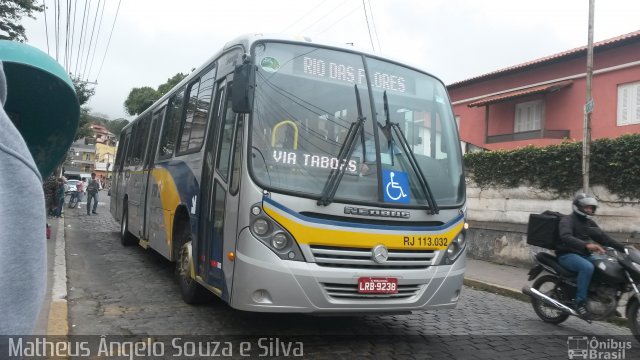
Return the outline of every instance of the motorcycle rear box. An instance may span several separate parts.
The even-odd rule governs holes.
[[[559,241],[559,237],[558,226],[560,219],[563,215],[559,213],[550,211],[546,211],[541,214],[530,214],[527,229],[527,243],[536,246],[552,250],[555,250],[556,245]]]

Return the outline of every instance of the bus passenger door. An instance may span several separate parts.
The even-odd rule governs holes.
[[[120,222],[122,215],[122,201],[124,197],[125,188],[125,166],[128,147],[131,134],[130,129],[125,135],[124,132],[118,145],[118,154],[115,165],[113,165],[113,173],[115,176],[112,182],[111,192],[110,211],[113,216]]]
[[[238,182],[239,177],[234,168],[240,168],[235,149],[241,152],[242,126],[241,116],[236,115],[231,108],[230,83],[227,79],[219,82],[214,105],[213,119],[205,151],[203,165],[200,217],[199,229],[197,242],[194,246],[194,254],[197,274],[208,284],[220,290],[220,296],[229,301],[233,274],[233,262],[228,259],[226,255],[230,252],[235,252],[237,228],[238,204]]]
[[[158,231],[157,217],[153,217],[152,213],[156,208],[160,208],[159,203],[160,200],[157,182],[155,180],[153,174],[154,165],[156,157],[159,133],[166,110],[166,106],[163,106],[161,109],[153,114],[151,122],[150,135],[143,168],[143,186],[141,202],[142,206],[142,237],[148,240],[152,238],[153,231]]]

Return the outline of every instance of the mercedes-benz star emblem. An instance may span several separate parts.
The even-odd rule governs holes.
[[[381,264],[387,261],[389,256],[387,248],[383,245],[376,245],[372,250],[372,260],[373,260],[377,263]]]

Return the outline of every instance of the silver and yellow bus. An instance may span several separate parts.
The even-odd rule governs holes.
[[[455,307],[460,294],[465,268],[465,187],[460,143],[450,102],[443,82],[426,72],[353,47],[316,43],[309,38],[255,35],[237,38],[152,105],[122,131],[114,169],[110,212],[121,224],[121,243],[151,248],[176,264],[182,296],[187,303],[199,303],[212,292],[236,309],[260,312],[336,313],[382,313]]]

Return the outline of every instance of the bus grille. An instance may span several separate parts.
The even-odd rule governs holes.
[[[436,253],[432,250],[388,250],[389,256],[388,260],[381,264],[372,260],[372,249],[368,248],[348,248],[324,246],[311,246],[311,251],[318,266],[333,267],[371,269],[425,269],[432,265],[432,260]]]
[[[336,299],[388,299],[392,300],[409,298],[416,295],[420,289],[421,285],[398,285],[398,293],[394,294],[358,293],[357,284],[322,283],[323,287],[329,296]]]

